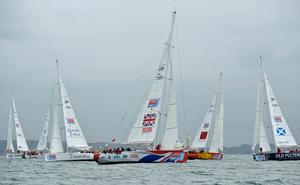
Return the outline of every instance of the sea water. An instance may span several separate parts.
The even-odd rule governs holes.
[[[237,184],[246,184],[277,185],[285,184],[290,185],[295,184],[300,185],[300,161],[265,161],[257,162],[253,160],[251,155],[225,155],[223,160],[219,161],[191,160],[184,164],[170,163],[148,164],[126,164],[104,165],[99,165],[95,162],[46,162],[41,159],[15,159],[9,160],[2,156],[0,158],[0,184],[20,184],[24,185],[43,184],[58,184],[62,185],[77,184],[89,185],[100,184],[116,185],[128,184],[132,185],[141,184],[149,184],[153,185],[160,184],[164,185],[175,184],[222,184],[226,185]]]

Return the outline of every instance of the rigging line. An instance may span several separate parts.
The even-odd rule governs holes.
[[[180,87],[180,92],[182,99],[183,115],[183,124],[185,128],[186,132],[187,135],[189,131],[188,129],[189,127],[187,120],[186,122],[186,108],[184,95],[183,84],[183,78],[182,71],[181,58],[179,46],[181,44],[179,44],[178,27],[178,18],[175,25],[175,37],[177,44],[177,54],[179,67],[179,71]]]

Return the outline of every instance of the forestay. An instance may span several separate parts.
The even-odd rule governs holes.
[[[16,138],[17,142],[17,150],[22,151],[28,151],[28,148],[24,134],[19,120],[18,115],[15,104],[14,99],[12,96],[13,115],[13,118],[15,129]]]

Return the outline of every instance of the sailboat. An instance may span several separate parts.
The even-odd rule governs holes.
[[[253,157],[255,161],[276,160],[300,160],[300,151],[297,150],[299,147],[293,135],[283,114],[277,99],[274,93],[264,69],[264,65],[261,56],[260,59],[262,68],[263,78],[262,84],[263,82],[264,87],[266,102],[268,106],[268,113],[270,117],[270,121],[272,129],[273,137],[275,142],[275,146],[276,152],[272,152],[265,129],[265,126],[263,120],[263,114],[261,90],[260,85],[259,86],[257,96],[256,119],[255,124],[254,137],[252,149],[253,153]]]
[[[38,144],[36,148],[36,151],[44,152],[48,152],[49,151],[48,144],[49,127],[50,117],[51,107],[49,104],[48,109],[48,110],[44,125],[42,132],[42,134],[39,140]]]
[[[218,89],[214,94],[212,101],[208,108],[204,118],[200,127],[189,149],[188,156],[189,159],[205,159],[209,160],[213,159],[215,160],[219,160],[223,158],[223,133],[224,111],[223,95],[221,91],[222,72],[219,77],[219,85]],[[211,141],[209,146],[209,140]]]
[[[11,102],[9,114],[9,121],[7,138],[6,157],[7,158],[25,158],[26,153],[29,151],[23,131],[19,119],[15,103],[14,98],[12,93],[11,96]],[[15,130],[16,142],[17,148],[16,152],[13,143],[13,128]]]
[[[102,153],[99,155],[95,155],[95,161],[100,164],[125,163],[155,163],[174,162],[181,163],[187,161],[187,153],[179,143],[178,137],[177,118],[176,90],[174,76],[173,76],[171,55],[172,41],[176,12],[175,10],[172,14],[172,22],[169,36],[164,48],[161,60],[153,79],[151,86],[139,112],[136,121],[131,129],[126,143],[135,146],[143,146],[149,149],[147,150],[123,151],[120,153]],[[161,142],[158,142],[158,130],[162,129],[163,125],[165,126]]]
[[[52,134],[50,144],[50,150],[48,154],[45,154],[45,161],[93,161],[94,154],[89,151],[91,147],[88,145],[86,140],[82,132],[69,98],[65,88],[59,71],[58,60],[56,62],[57,66],[58,82],[58,89],[59,103],[55,106],[52,107],[53,109]],[[63,114],[64,126],[66,139],[67,149],[66,153],[63,150],[62,143],[60,133],[59,121],[58,116],[59,109],[61,109]]]

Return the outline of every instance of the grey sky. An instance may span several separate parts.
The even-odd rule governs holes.
[[[225,147],[252,142],[255,113],[256,93],[259,76],[259,54],[264,56],[266,69],[275,93],[289,122],[292,129],[298,123],[298,132],[293,133],[299,135],[300,107],[300,79],[298,75],[300,71],[300,2],[296,0],[281,1],[241,0],[219,1],[163,1],[159,0],[149,1],[132,0],[82,1],[32,1],[0,0],[0,139],[5,139],[8,125],[9,97],[10,91],[14,91],[19,116],[27,139],[38,139],[41,133],[49,99],[50,89],[55,82],[55,58],[61,61],[65,84],[78,118],[89,141],[109,141],[115,137],[121,137],[132,123],[121,124],[120,121],[125,111],[130,118],[136,116],[136,102],[129,106],[143,75],[147,64],[151,61],[144,78],[145,83],[150,77],[159,59],[170,21],[171,11],[176,7],[177,13],[177,30],[174,57],[175,66],[177,73],[177,89],[181,92],[177,48],[179,52],[182,75],[184,98],[178,92],[180,127],[180,135],[182,138],[187,127],[193,137],[204,115],[206,108],[210,102],[219,71],[224,73],[225,123],[224,127]],[[181,125],[183,118],[182,113],[186,112],[187,126]],[[182,103],[183,98],[186,107],[184,112]]]

